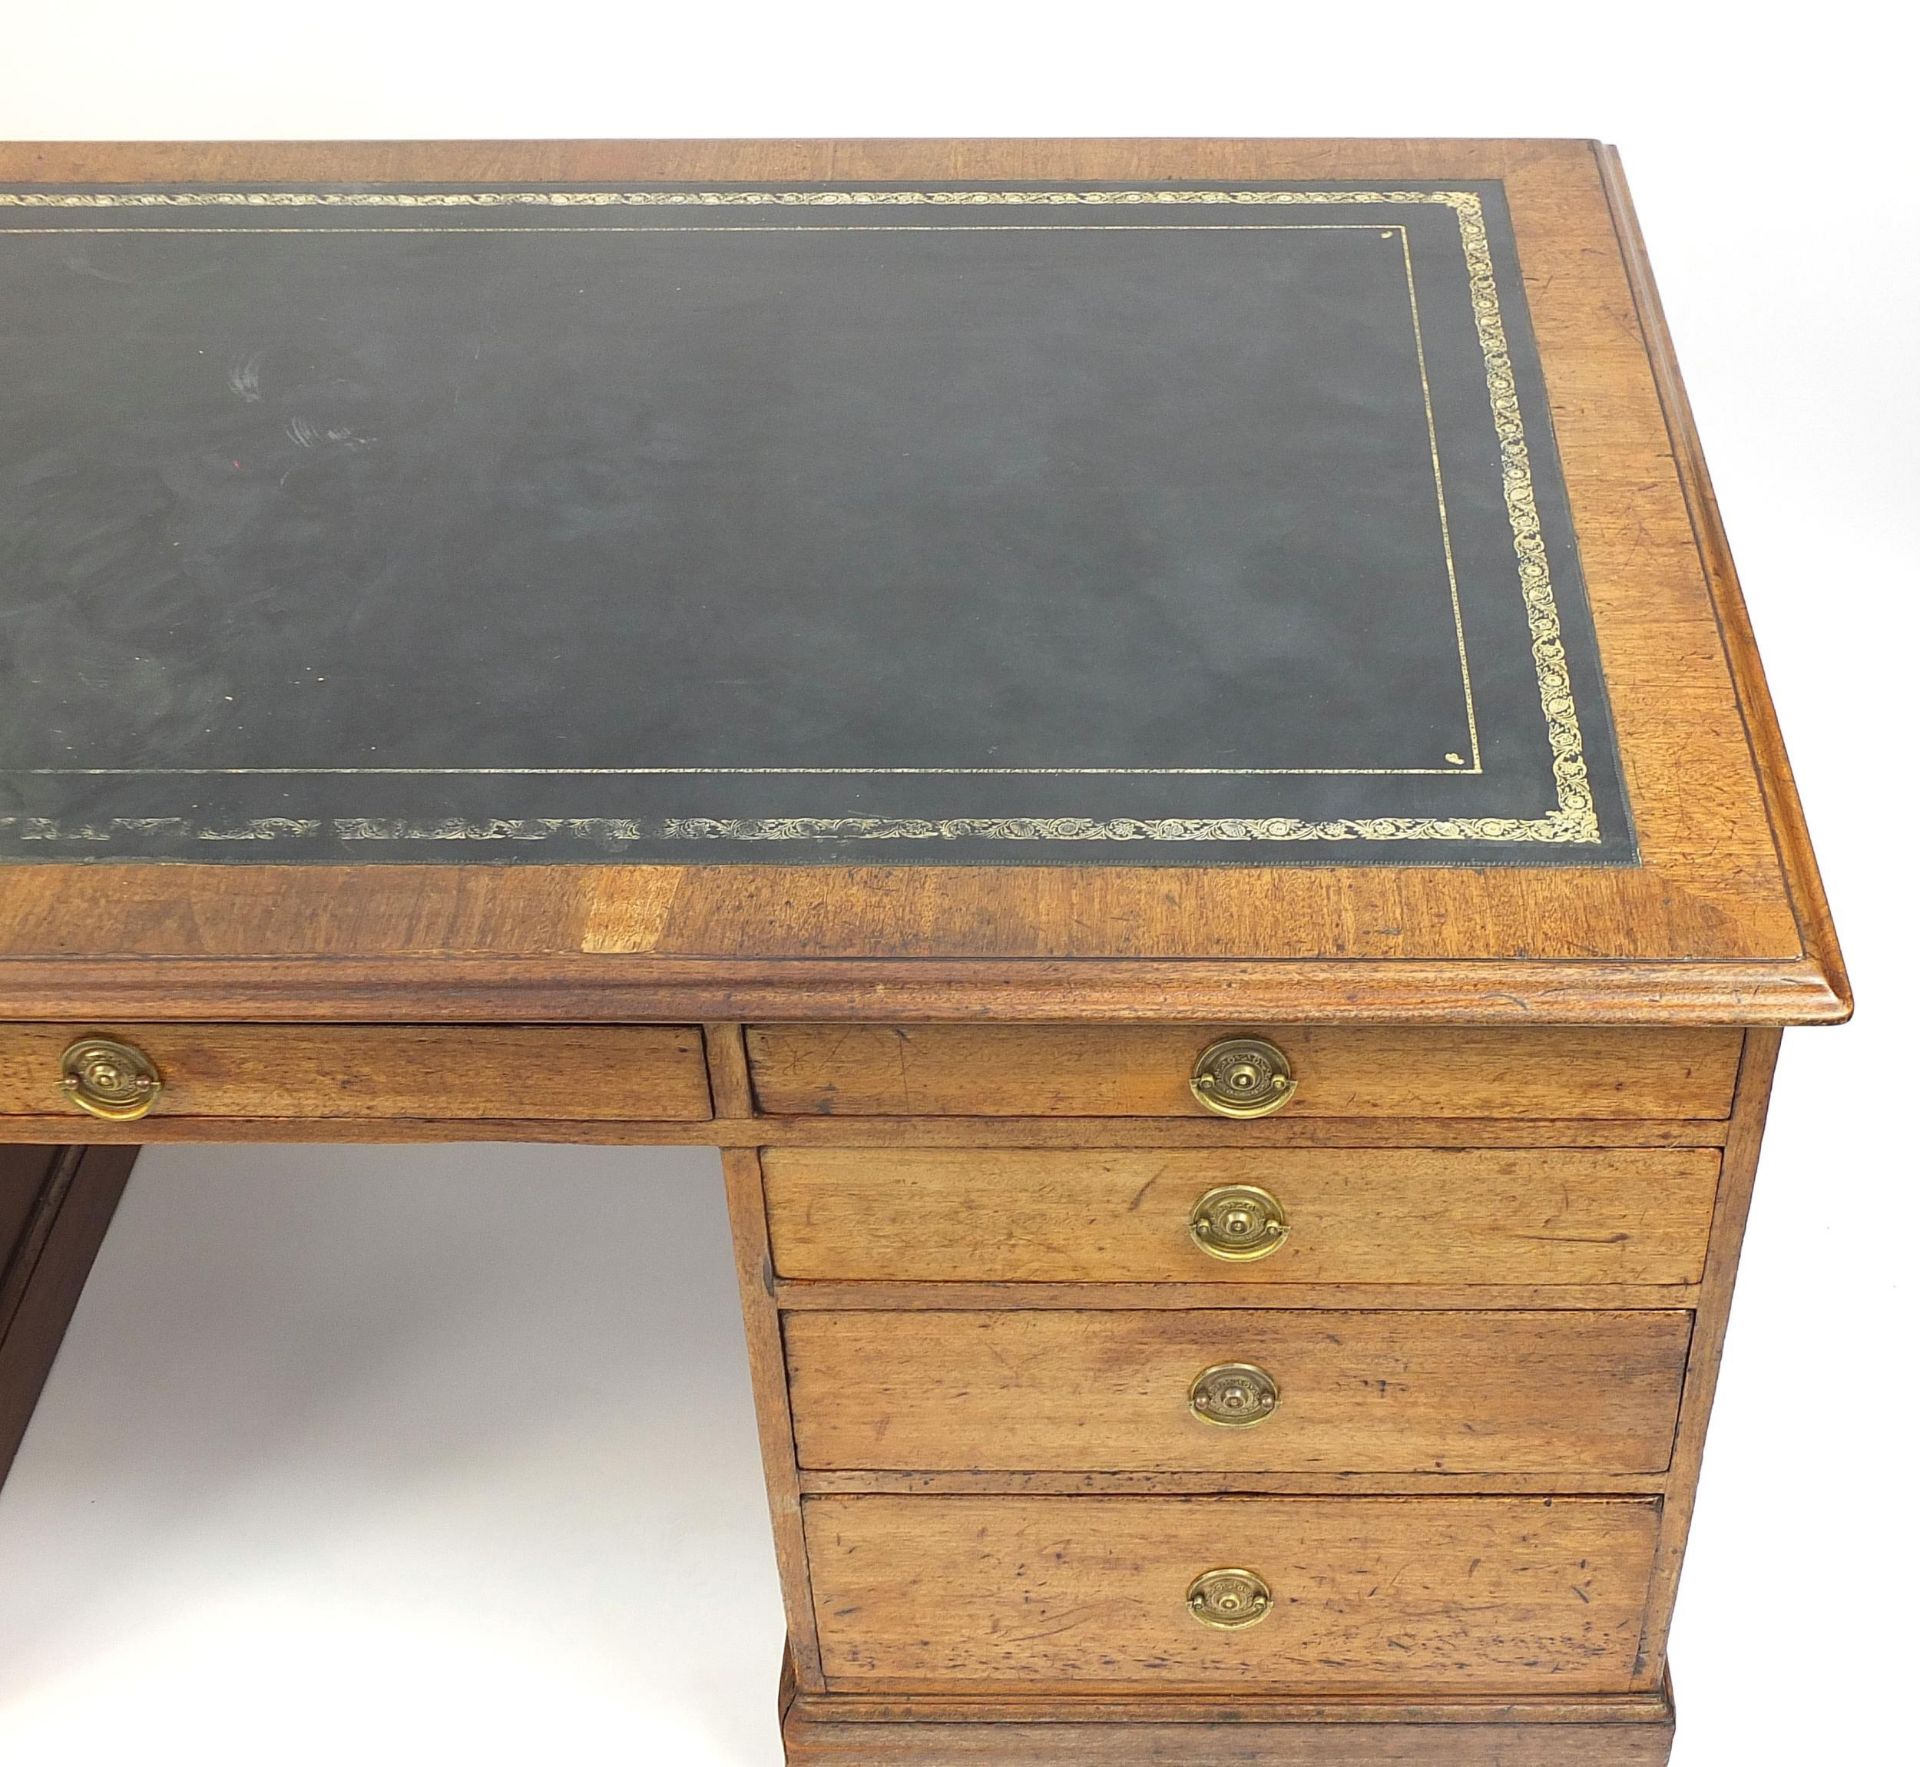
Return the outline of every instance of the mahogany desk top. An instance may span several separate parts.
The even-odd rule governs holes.
[[[0,780],[0,1012],[261,1018],[1198,1017],[1278,1011],[1311,1019],[1817,1022],[1845,1013],[1845,979],[1652,286],[1612,156],[1582,143],[866,143],[6,147],[0,151],[0,274],[12,309],[4,357],[33,389],[7,415],[7,772]],[[1343,455],[1304,444],[1350,413]],[[66,400],[68,451],[45,445]]]

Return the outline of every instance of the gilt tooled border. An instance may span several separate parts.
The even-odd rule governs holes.
[[[502,208],[808,207],[999,204],[1069,206],[1445,204],[1457,218],[1501,461],[1503,486],[1554,772],[1557,806],[1542,817],[1400,817],[1311,820],[1292,818],[894,818],[867,817],[431,820],[337,818],[329,822],[271,818],[197,833],[208,840],[307,838],[328,830],[341,840],[538,841],[560,833],[616,845],[642,840],[923,840],[1292,842],[1341,840],[1596,843],[1602,840],[1591,790],[1481,199],[1477,192],[1438,190],[1219,190],[1184,188],[1100,190],[923,190],[814,188],[801,190],[449,191],[226,191],[0,192],[0,208]],[[40,818],[0,818],[26,839],[108,838],[108,828],[76,829]],[[113,827],[167,828],[172,818],[115,819]]]

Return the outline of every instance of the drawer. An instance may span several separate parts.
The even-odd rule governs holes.
[[[1716,1149],[1258,1149],[1213,1151],[847,1150],[768,1149],[761,1156],[776,1273],[797,1280],[1456,1284],[1575,1285],[1696,1283],[1702,1273],[1721,1160]],[[1252,1259],[1205,1250],[1206,1216],[1238,1193],[1270,1221]]]
[[[1622,1119],[1725,1118],[1729,1113],[1743,1034],[1724,1029],[1528,1029],[1116,1026],[775,1026],[748,1027],[747,1044],[758,1103],[770,1114],[982,1116],[1206,1117],[1191,1085],[1198,1056],[1226,1036],[1257,1035],[1279,1046],[1298,1086],[1283,1114],[1299,1117]]]
[[[847,1691],[932,1691],[1064,1684],[1075,1692],[1250,1690],[1289,1694],[1591,1693],[1627,1691],[1633,1678],[1660,1514],[1657,1499],[1347,1498],[970,1498],[861,1496],[810,1498],[802,1505],[823,1665],[830,1687]],[[1208,1571],[1249,1572],[1270,1594],[1257,1623],[1223,1631],[1194,1617],[1189,1592]],[[1198,1597],[1217,1618],[1232,1592],[1212,1584]],[[1247,1589],[1239,1612],[1261,1606]]]
[[[1664,1472],[1671,1454],[1691,1331],[1690,1312],[1426,1312],[1240,1309],[1182,1311],[795,1312],[784,1323],[798,1464],[812,1470],[1156,1471],[1533,1473],[1560,1476]]]
[[[79,1039],[104,1036],[144,1054],[159,1080],[155,1118],[368,1119],[699,1120],[711,1116],[702,1037],[697,1028],[664,1026],[345,1026],[146,1024],[98,1025],[16,1024],[0,1026],[0,1114],[53,1113],[86,1119],[63,1085],[63,1053]]]

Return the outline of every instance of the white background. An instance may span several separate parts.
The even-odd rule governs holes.
[[[1600,135],[1622,146],[1864,1006],[1854,1027],[1789,1037],[1673,1644],[1682,1715],[1677,1767],[1913,1759],[1903,1706],[1914,1656],[1914,1089],[1915,624],[1916,206],[1909,64],[1878,9],[1435,4],[1130,8],[1123,4],[517,7],[339,0],[327,7],[7,0],[0,17],[0,138],[938,135]],[[266,1148],[145,1154],[0,1508],[0,1758],[19,1767],[187,1759],[213,1767],[360,1761],[773,1763],[778,1615],[714,1155],[625,1150]]]

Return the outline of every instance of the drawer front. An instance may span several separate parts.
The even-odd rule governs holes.
[[[769,1149],[761,1156],[777,1274],[797,1280],[1018,1281],[1579,1285],[1696,1283],[1702,1273],[1721,1160],[1715,1149],[1252,1149],[1241,1151],[830,1150]],[[1269,1254],[1252,1260],[1214,1255],[1194,1235],[1203,1200],[1233,1187],[1260,1193],[1285,1230]]]
[[[747,1042],[759,1107],[772,1114],[996,1116],[1207,1117],[1190,1084],[1201,1052],[1238,1029],[1171,1026],[779,1026],[749,1027]],[[1536,1030],[1276,1027],[1256,1030],[1283,1051],[1298,1086],[1283,1114],[1310,1117],[1617,1119],[1726,1118],[1743,1036],[1737,1030],[1544,1028]]]
[[[1669,1464],[1691,1331],[1690,1312],[1343,1312],[1238,1309],[1186,1311],[798,1312],[784,1320],[798,1462],[815,1470],[1190,1471],[1529,1473],[1563,1476],[1662,1472]]]
[[[1250,1690],[1284,1693],[1589,1693],[1626,1691],[1631,1686],[1660,1513],[1657,1499],[1095,1498],[1010,1499],[863,1496],[809,1498],[803,1508],[823,1664],[830,1686],[847,1691],[929,1691],[1069,1684],[1074,1692]],[[1251,1572],[1271,1590],[1271,1607],[1257,1624],[1222,1631],[1193,1617],[1188,1592],[1205,1572],[1228,1568]]]
[[[86,1119],[63,1083],[63,1053],[79,1040],[97,1036],[130,1046],[146,1058],[159,1082],[154,1117],[301,1119],[699,1120],[711,1116],[702,1037],[697,1028],[662,1026],[334,1026],[149,1024],[93,1025],[19,1024],[0,1027],[0,1113],[54,1113]]]

